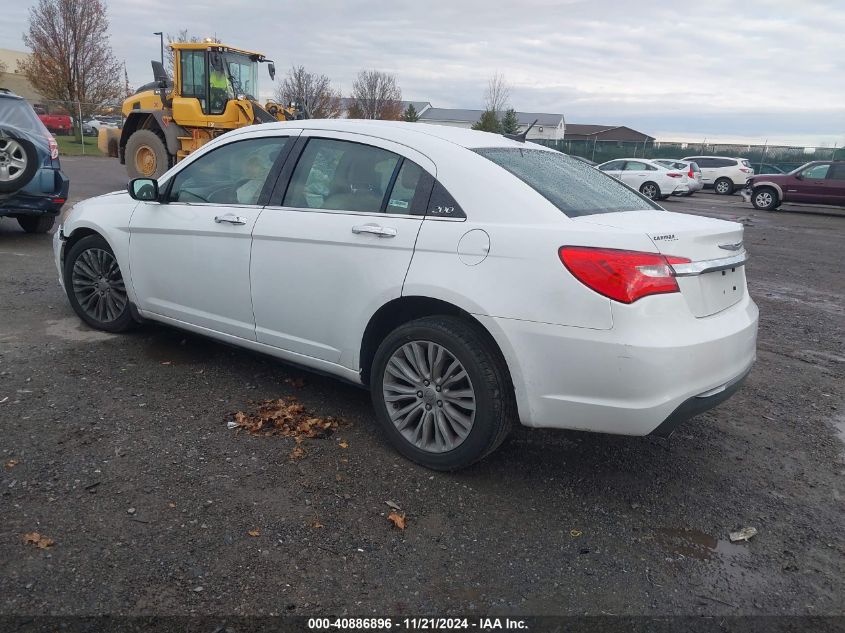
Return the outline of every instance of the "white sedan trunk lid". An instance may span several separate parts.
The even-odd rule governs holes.
[[[606,226],[647,235],[660,254],[688,258],[693,264],[688,266],[676,266],[678,285],[692,313],[697,317],[705,317],[720,312],[738,302],[746,292],[745,268],[744,263],[743,226],[739,223],[704,217],[654,210],[600,214],[578,217],[576,221]]]

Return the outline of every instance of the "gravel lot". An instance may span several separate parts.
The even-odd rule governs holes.
[[[845,287],[842,252],[844,219],[801,212],[757,213],[737,195],[728,198],[702,193],[690,199],[666,201],[670,210],[746,221],[750,289],[761,310],[758,362],[744,388],[728,402],[686,424],[669,440],[519,429],[493,457],[460,474],[434,474],[399,458],[378,434],[366,392],[268,359],[154,324],[119,337],[88,330],[73,314],[56,279],[49,237],[25,235],[12,219],[0,222],[0,614],[451,614],[771,614],[842,615],[845,602],[845,418],[842,388],[845,371]],[[347,423],[329,439],[305,440],[306,457],[292,462],[293,439],[254,436],[227,430],[226,417],[261,400],[294,395],[316,416],[339,416]],[[123,187],[126,179],[118,161],[92,158],[63,158],[75,199]],[[730,544],[728,532],[750,525],[760,532],[747,544]],[[401,532],[387,520],[392,500],[407,514],[407,528]],[[23,534],[34,531],[56,542],[47,549],[23,542]]]

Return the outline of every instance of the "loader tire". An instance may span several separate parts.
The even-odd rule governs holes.
[[[137,130],[130,137],[126,145],[125,156],[127,171],[131,178],[158,178],[170,168],[170,158],[164,140],[152,130]]]

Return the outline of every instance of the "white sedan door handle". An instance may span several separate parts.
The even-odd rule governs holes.
[[[367,233],[376,235],[380,237],[395,237],[397,233],[396,229],[389,227],[383,227],[376,224],[366,224],[362,225],[357,225],[352,227],[352,232],[355,234]]]
[[[234,225],[245,225],[247,222],[247,218],[239,216],[232,214],[227,214],[222,216],[215,216],[214,221],[217,223],[226,223]]]

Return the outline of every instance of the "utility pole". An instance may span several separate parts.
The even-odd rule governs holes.
[[[164,64],[164,51],[163,32],[154,32],[153,35],[158,35],[160,38],[160,56],[162,67]]]

